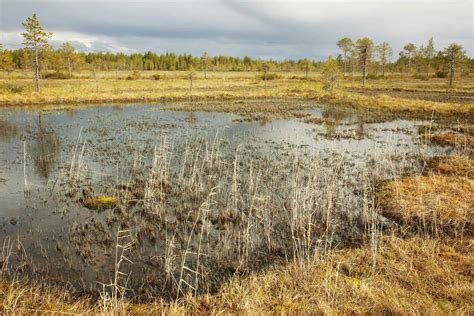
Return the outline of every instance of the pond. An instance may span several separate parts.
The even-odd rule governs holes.
[[[189,292],[214,292],[221,283],[234,275],[250,273],[271,265],[309,256],[328,247],[350,246],[364,236],[377,211],[373,196],[377,182],[419,171],[421,158],[446,153],[446,149],[428,146],[422,142],[418,130],[424,121],[398,120],[380,123],[365,123],[363,113],[347,112],[316,105],[308,114],[329,120],[321,124],[308,124],[298,120],[276,120],[269,122],[238,122],[236,114],[172,112],[155,105],[80,107],[67,110],[0,110],[0,241],[3,245],[1,263],[5,274],[27,276],[30,280],[69,287],[76,292],[96,293],[121,285],[141,301],[151,297],[175,298]],[[110,197],[114,205],[99,210],[90,208],[88,202],[97,197]],[[380,230],[385,229],[383,222],[377,222]]]

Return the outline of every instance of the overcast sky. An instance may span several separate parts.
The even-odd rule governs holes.
[[[388,41],[395,50],[395,57],[405,43],[425,44],[430,37],[434,37],[436,48],[441,49],[454,41],[464,46],[469,56],[473,58],[474,16],[472,0],[286,0],[282,1],[268,0],[175,0],[171,1],[155,0],[0,0],[0,41],[7,48],[21,48],[22,21],[36,12],[45,29],[54,33],[51,43],[56,46],[63,41],[71,41],[79,51],[144,52],[150,50],[158,53],[167,52],[201,54],[206,50],[211,55],[251,56],[255,58],[294,59],[306,57],[318,60],[339,54],[335,42],[345,36],[355,39],[367,36],[377,42]]]

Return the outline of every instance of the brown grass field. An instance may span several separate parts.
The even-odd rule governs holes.
[[[31,72],[16,72],[0,74],[0,106],[67,105],[113,103],[162,103],[186,101],[213,101],[274,99],[307,100],[316,100],[322,103],[346,107],[354,107],[371,111],[377,110],[383,113],[391,113],[415,115],[426,117],[430,115],[441,116],[451,116],[474,117],[474,78],[461,78],[454,89],[447,89],[447,83],[445,79],[422,80],[393,75],[384,79],[370,80],[362,90],[359,78],[347,76],[340,79],[334,93],[330,94],[322,89],[321,76],[313,72],[306,81],[303,73],[295,72],[280,72],[277,79],[269,80],[266,88],[260,74],[255,72],[210,72],[206,80],[201,73],[196,73],[192,90],[186,72],[142,72],[140,78],[135,80],[127,80],[128,72],[103,72],[94,77],[88,72],[77,73],[73,79],[61,80],[50,79],[42,81],[43,90],[39,93],[35,92]],[[412,95],[403,98],[393,95],[393,91],[409,91]],[[193,110],[206,110],[205,102],[193,108]],[[229,112],[238,111],[228,104],[224,110]],[[155,74],[161,75],[159,80],[152,79]],[[427,93],[431,93],[429,99],[422,96]],[[456,96],[445,102],[446,96]]]

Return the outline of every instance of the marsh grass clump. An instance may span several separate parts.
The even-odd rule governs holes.
[[[474,159],[468,156],[451,156],[447,157],[435,157],[431,159],[426,163],[429,169],[428,171],[435,174],[452,176],[465,177],[470,179],[474,179]]]
[[[379,192],[377,197],[382,209],[383,215],[396,221],[412,230],[437,236],[442,235],[464,235],[473,236],[474,232],[474,192],[474,180],[466,178],[434,175],[430,176],[422,176],[408,177],[400,180],[390,181],[384,184]]]
[[[136,70],[131,74],[126,77],[126,80],[137,80],[141,78],[141,73],[138,71]]]
[[[269,73],[265,74],[262,74],[257,76],[258,79],[261,80],[275,80],[284,78],[280,75],[275,73]]]
[[[381,239],[379,251],[376,256],[377,265],[373,268],[367,264],[367,257],[371,256],[370,246],[357,249],[346,249],[315,257],[306,264],[293,263],[272,269],[267,272],[233,280],[221,288],[216,295],[191,298],[183,302],[189,309],[203,313],[220,312],[227,314],[245,314],[249,313],[266,314],[282,313],[309,314],[313,313],[330,314],[382,314],[386,313],[403,314],[408,310],[431,314],[469,313],[473,300],[470,272],[474,258],[472,254],[472,244],[465,242],[440,243],[434,240],[417,237],[405,240],[394,237],[385,237]]]
[[[23,82],[10,82],[6,81],[8,82],[1,82],[0,85],[0,93],[10,93],[16,95],[18,95],[27,91],[28,90],[30,90],[28,85],[27,85]]]
[[[57,79],[64,80],[71,79],[75,78],[73,74],[69,73],[62,72],[60,71],[57,71],[55,72],[46,73],[44,76],[45,79]]]
[[[446,133],[436,134],[426,133],[423,137],[430,142],[442,146],[448,146],[472,148],[474,147],[474,136],[457,133]]]
[[[103,211],[109,209],[113,209],[117,207],[118,205],[118,201],[116,197],[108,196],[100,196],[85,201],[84,204],[87,208],[94,210]]]

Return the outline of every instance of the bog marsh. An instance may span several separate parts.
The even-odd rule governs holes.
[[[68,288],[71,292],[97,296],[101,293],[112,293],[118,286],[128,289],[122,294],[138,302],[148,302],[156,297],[171,300],[190,294],[214,293],[230,279],[294,261],[309,260],[316,254],[333,249],[349,248],[376,241],[376,237],[395,229],[395,224],[382,217],[375,195],[380,183],[423,171],[427,160],[434,156],[457,154],[458,149],[429,143],[420,131],[437,124],[423,120],[397,119],[377,123],[363,111],[345,110],[311,101],[267,101],[262,103],[265,108],[292,107],[301,114],[260,121],[246,121],[234,113],[169,111],[187,104],[93,106],[65,109],[1,109],[0,118],[5,124],[0,139],[3,183],[0,187],[1,211],[1,237],[4,242],[4,278],[21,275],[33,283],[39,282]],[[125,258],[117,272],[116,251],[123,240],[124,246],[120,248]]]

